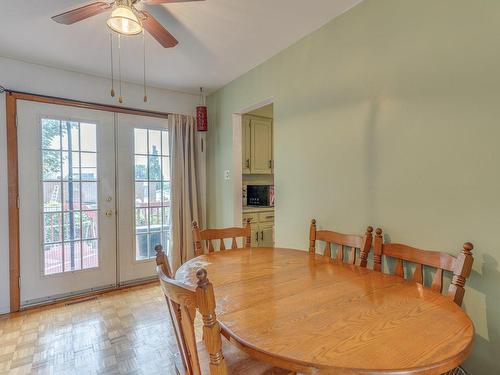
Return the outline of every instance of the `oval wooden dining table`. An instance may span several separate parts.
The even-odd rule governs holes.
[[[217,306],[217,316],[223,334],[236,346],[259,359],[290,370],[311,374],[441,374],[453,369],[465,360],[472,347],[474,332],[473,324],[463,310],[449,299],[414,282],[404,280],[398,277],[330,260],[319,255],[310,255],[307,251],[279,248],[254,248],[222,251],[200,256],[185,263],[176,273],[176,279],[195,287],[197,280],[195,274],[198,269],[205,268],[214,287]]]

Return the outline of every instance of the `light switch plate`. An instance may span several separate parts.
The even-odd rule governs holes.
[[[224,173],[224,179],[226,180],[230,180],[230,170],[225,170]]]

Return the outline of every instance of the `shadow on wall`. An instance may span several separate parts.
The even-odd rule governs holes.
[[[481,273],[473,271],[466,285],[485,296],[486,310],[486,318],[487,337],[484,337],[476,331],[474,346],[473,352],[476,354],[464,363],[464,368],[472,374],[471,369],[481,369],[480,373],[475,370],[474,375],[487,374],[498,374],[498,366],[492,367],[497,363],[500,352],[500,273],[498,269],[498,263],[496,259],[490,255],[484,254],[481,269]],[[491,359],[496,357],[496,361]]]

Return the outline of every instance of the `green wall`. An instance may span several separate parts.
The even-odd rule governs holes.
[[[276,214],[276,238],[278,246],[306,248],[309,220],[315,216],[321,226],[348,232],[362,232],[367,225],[381,226],[390,240],[457,253],[464,241],[473,241],[475,260],[473,273],[468,283],[464,307],[474,321],[477,333],[474,351],[465,366],[472,374],[500,374],[500,240],[500,147],[500,0],[367,0],[218,91],[209,98],[210,124],[208,143],[208,226],[225,226],[233,223],[232,181],[224,181],[223,171],[232,167],[232,113],[270,97],[274,97]]]

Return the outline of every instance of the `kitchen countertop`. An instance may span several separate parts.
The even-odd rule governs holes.
[[[243,213],[247,213],[264,212],[270,212],[274,211],[274,207],[264,206],[244,206],[243,209]]]

